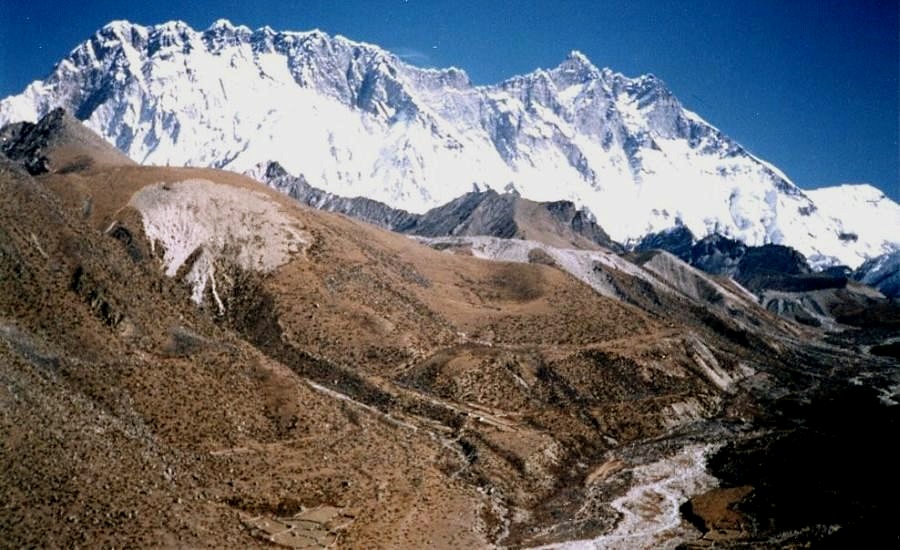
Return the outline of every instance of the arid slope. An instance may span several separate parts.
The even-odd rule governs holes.
[[[0,160],[0,322],[0,468],[1,529],[9,545],[68,546],[82,543],[147,546],[284,546],[443,547],[521,546],[594,536],[612,529],[622,514],[609,503],[628,492],[634,469],[672,455],[682,447],[721,438],[724,423],[738,425],[754,416],[759,396],[818,375],[782,375],[816,333],[763,310],[732,282],[711,280],[673,257],[642,258],[643,268],[605,251],[565,251],[537,242],[440,241],[426,244],[334,214],[312,210],[243,176],[216,170],[138,166],[106,160],[61,165],[48,156],[47,172],[33,177],[3,156]],[[820,352],[845,357],[822,342]],[[698,534],[686,522],[677,533]]]

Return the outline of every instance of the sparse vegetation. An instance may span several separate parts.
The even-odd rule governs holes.
[[[586,279],[575,278],[546,251],[534,247],[520,263],[488,261],[427,246],[346,218],[311,210],[236,174],[210,170],[109,165],[111,158],[59,171],[49,149],[49,171],[36,178],[0,156],[0,353],[0,531],[9,546],[80,546],[247,547],[289,543],[286,533],[309,535],[320,543],[356,547],[520,547],[597,535],[614,527],[619,516],[608,504],[629,491],[636,468],[670,458],[688,445],[728,439],[739,441],[747,429],[767,430],[765,409],[774,398],[790,420],[790,398],[802,403],[807,391],[868,373],[883,388],[891,388],[890,303],[877,312],[852,298],[833,308],[849,321],[871,329],[858,337],[830,335],[832,346],[820,344],[821,331],[776,317],[731,283],[706,278],[673,258],[636,274],[608,260],[585,264]],[[177,238],[144,231],[142,206],[175,189],[229,199],[237,211],[250,194],[306,241],[273,263],[240,260],[242,253],[268,247],[267,233],[212,232],[203,242],[219,251],[207,266],[215,281],[198,293],[188,273],[202,261],[204,247],[185,248],[173,278],[163,274]],[[723,471],[740,481],[725,459],[742,448],[737,444],[718,456]],[[183,211],[185,224],[165,227],[189,232],[197,208]],[[662,498],[654,514],[673,514],[669,501]],[[220,228],[248,220],[241,217],[212,224]],[[608,296],[585,283],[601,281]]]

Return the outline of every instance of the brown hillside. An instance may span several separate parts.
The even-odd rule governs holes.
[[[597,263],[593,274],[615,291],[605,296],[552,261],[496,262],[433,247],[344,217],[312,210],[237,174],[205,169],[149,167],[98,161],[33,177],[3,157],[0,167],[0,296],[0,468],[1,531],[9,546],[250,546],[449,547],[518,546],[597,535],[619,519],[608,503],[632,484],[631,470],[680,448],[720,436],[705,420],[750,418],[760,388],[770,388],[795,357],[795,339],[807,333],[666,256],[656,260],[640,275]]]

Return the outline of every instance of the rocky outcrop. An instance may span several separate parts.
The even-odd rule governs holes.
[[[37,123],[25,122],[15,122],[0,128],[0,151],[9,158],[20,165],[33,175],[54,171],[78,171],[96,163],[107,164],[134,164],[131,160],[93,132],[84,127],[80,122],[62,108],[56,108],[41,118]]]
[[[580,248],[602,247],[621,252],[622,246],[612,240],[587,209],[577,208],[570,200],[538,203],[524,199],[516,193],[501,193],[491,190],[474,190],[423,214],[413,214],[364,197],[342,197],[311,186],[303,176],[291,176],[278,162],[268,162],[247,173],[253,177],[305,204],[321,210],[340,213],[396,232],[427,237],[452,236],[492,236],[504,238],[527,238],[540,241],[553,240],[550,244]]]

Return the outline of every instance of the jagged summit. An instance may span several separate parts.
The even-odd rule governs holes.
[[[824,206],[795,186],[785,174],[751,153],[695,113],[687,111],[663,81],[652,75],[630,78],[597,65],[575,50],[556,67],[512,78],[493,86],[474,86],[462,69],[419,69],[382,48],[318,30],[299,32],[239,26],[222,19],[201,32],[178,20],[148,27],[119,20],[106,25],[59,63],[47,78],[0,102],[0,123],[37,119],[57,107],[64,107],[138,163],[219,167],[242,172],[270,159],[280,162],[291,175],[304,177],[311,185],[341,196],[364,196],[413,213],[422,213],[468,192],[474,184],[499,191],[513,189],[533,201],[567,200],[590,209],[615,241],[633,244],[648,234],[684,224],[698,238],[717,232],[752,245],[787,244],[803,252],[816,267],[838,263],[854,266],[900,246],[894,228],[900,225],[900,207],[888,200],[875,204],[857,201],[860,215],[845,221],[841,203]]]
[[[224,18],[220,18],[213,22],[206,30],[225,30],[230,31],[245,30],[245,29],[249,31],[249,27],[242,25],[235,26],[229,19]]]
[[[572,50],[568,55],[564,61],[552,71],[553,76],[556,81],[564,86],[574,85],[587,83],[601,77],[601,72],[584,54],[576,50]]]
[[[578,50],[571,50],[567,57],[567,61],[577,62],[584,65],[593,67],[593,65],[585,54]]]

